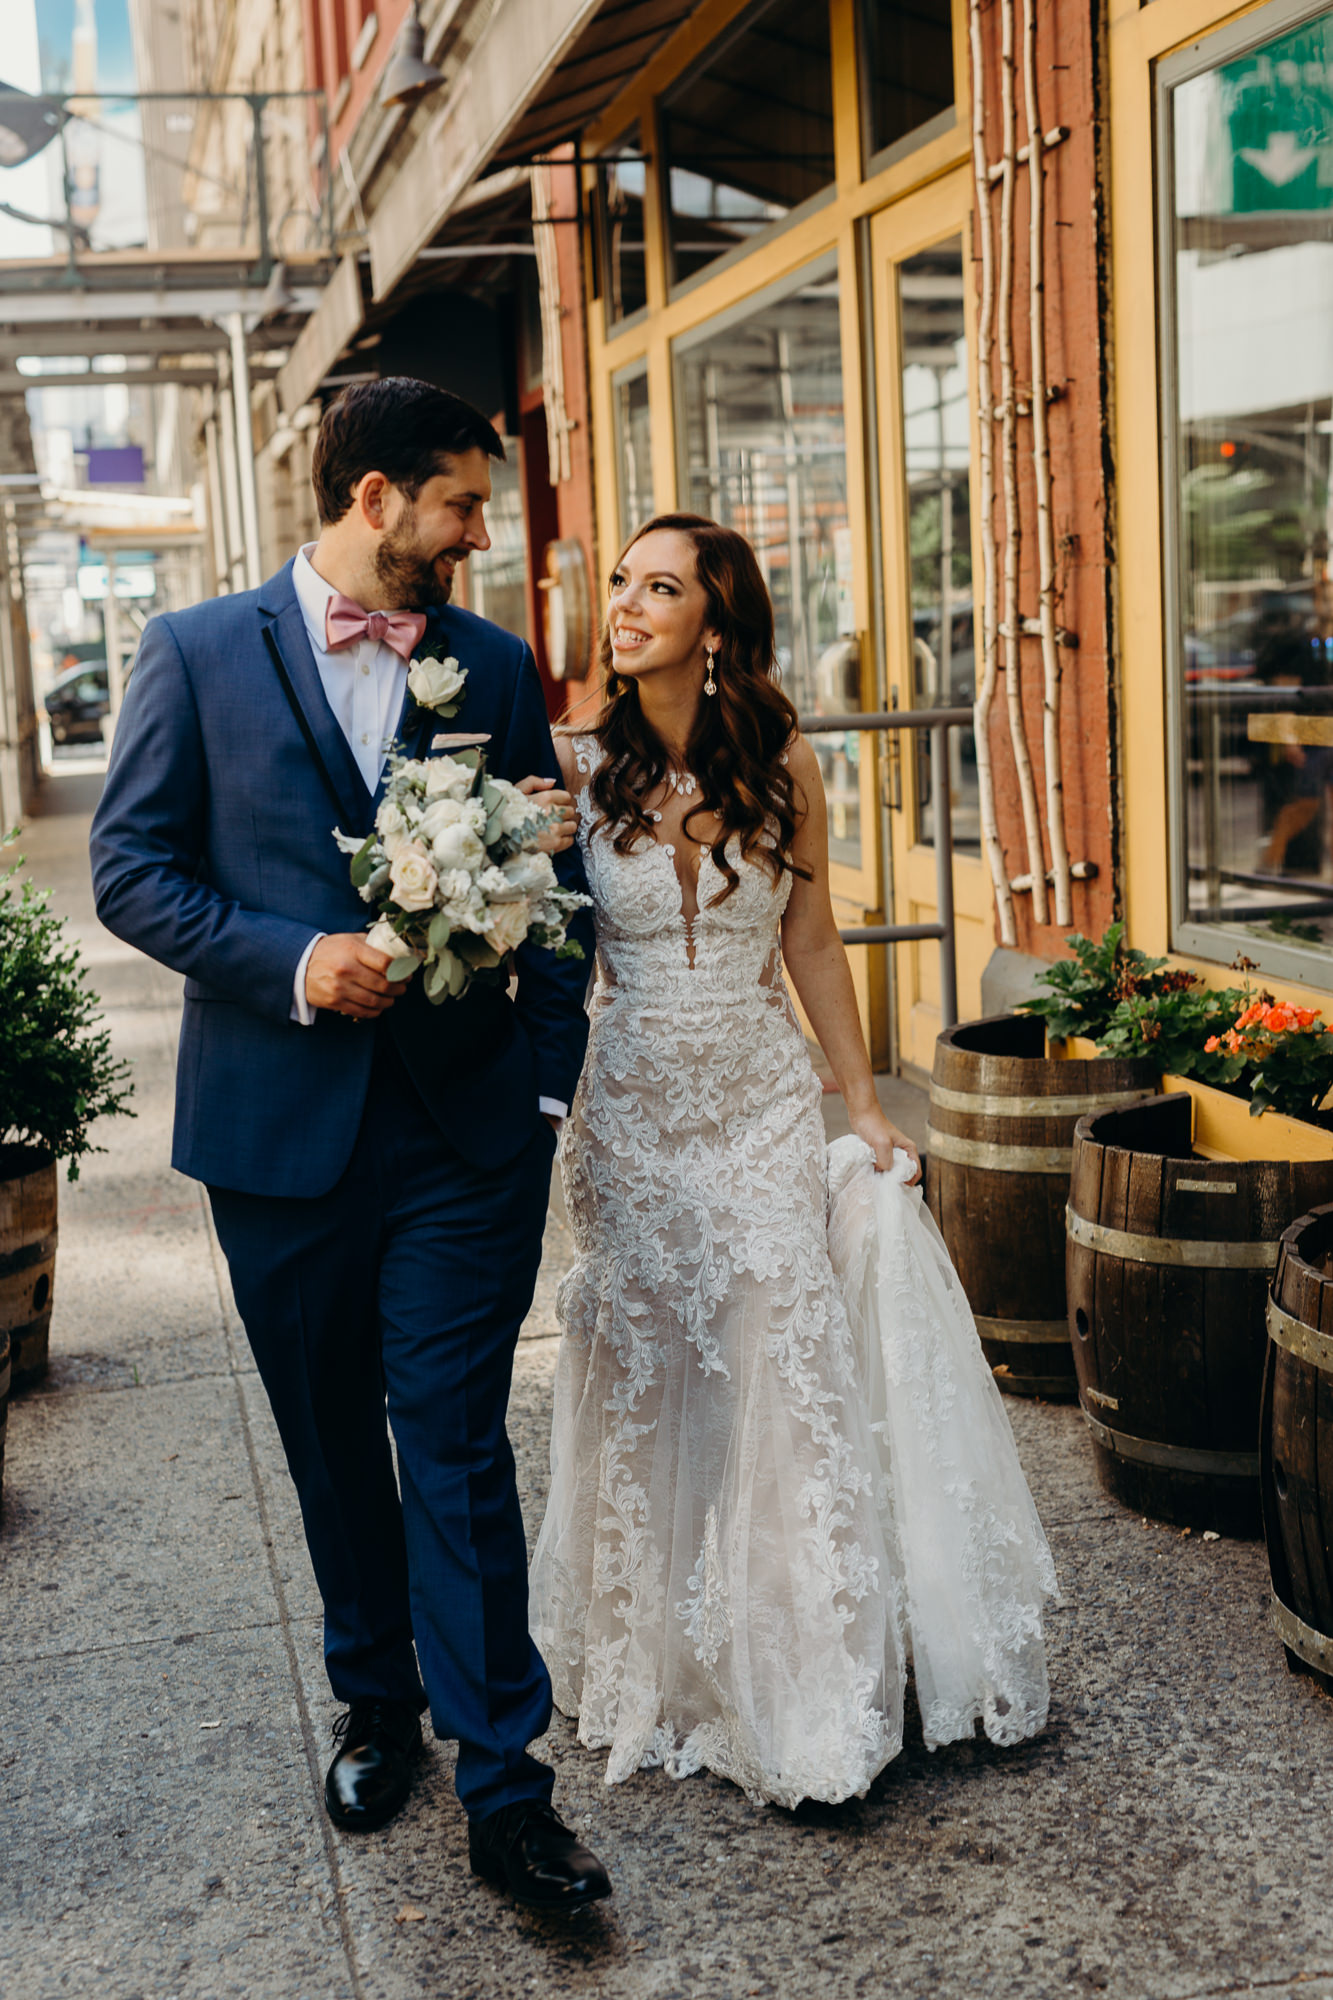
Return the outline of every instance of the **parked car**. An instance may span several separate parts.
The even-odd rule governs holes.
[[[103,658],[81,662],[62,673],[43,699],[49,719],[53,743],[60,744],[76,741],[101,741],[102,719],[109,711],[109,687],[107,663]]]

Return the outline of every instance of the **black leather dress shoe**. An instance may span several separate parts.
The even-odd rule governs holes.
[[[402,1807],[410,1791],[412,1767],[422,1748],[420,1721],[416,1705],[401,1700],[367,1699],[355,1701],[333,1727],[333,1739],[339,1746],[325,1779],[325,1803],[334,1824],[347,1831],[372,1831],[386,1824]]]
[[[489,1816],[469,1822],[469,1850],[472,1872],[505,1890],[526,1908],[557,1913],[573,1913],[613,1893],[609,1876],[597,1857],[565,1826],[551,1806],[535,1801],[520,1801]]]

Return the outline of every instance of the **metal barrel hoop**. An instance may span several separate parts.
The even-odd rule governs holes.
[[[1270,1270],[1277,1264],[1278,1241],[1193,1239],[1167,1238],[1131,1232],[1090,1221],[1077,1213],[1070,1204],[1066,1209],[1067,1234],[1072,1243],[1125,1260],[1159,1266],[1207,1269]]]
[[[1287,1312],[1270,1292],[1266,1308],[1266,1320],[1269,1336],[1276,1345],[1314,1366],[1320,1372],[1333,1374],[1333,1338],[1314,1329]]]
[[[1273,1628],[1282,1643],[1308,1666],[1324,1674],[1333,1676],[1333,1638],[1311,1627],[1284,1603],[1274,1590],[1271,1595],[1270,1617]]]
[[[1143,1439],[1111,1428],[1092,1415],[1080,1400],[1080,1408],[1094,1440],[1106,1450],[1128,1460],[1173,1471],[1215,1477],[1253,1479],[1259,1477],[1259,1453],[1241,1453],[1175,1445],[1156,1440]]]
[[[1024,1146],[972,1139],[940,1131],[928,1123],[926,1135],[926,1148],[931,1158],[965,1166],[973,1166],[998,1172],[1018,1173],[1022,1172],[1068,1176],[1072,1163],[1072,1146]]]

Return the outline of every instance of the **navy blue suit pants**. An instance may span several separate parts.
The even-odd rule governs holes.
[[[325,1609],[325,1655],[333,1692],[340,1701],[379,1696],[423,1703],[422,1682],[437,1736],[459,1742],[456,1791],[469,1816],[483,1816],[519,1799],[549,1799],[553,1774],[526,1749],[547,1727],[552,1707],[549,1677],[528,1633],[526,1545],[505,1421],[516,1336],[533,1299],[555,1140],[544,1118],[515,1160],[492,1172],[471,1166],[449,1146],[425,1108],[386,1034],[367,1026],[378,1042],[364,1114],[350,1163],[331,1192],[311,1199],[257,1196],[209,1187],[213,1213],[240,1311],[299,1495],[309,1549]],[[397,1453],[401,1498],[385,1423],[386,1400]]]

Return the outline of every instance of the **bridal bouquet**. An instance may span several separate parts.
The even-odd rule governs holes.
[[[386,978],[403,982],[422,967],[426,995],[435,1005],[463,994],[474,981],[503,981],[507,957],[525,940],[554,951],[559,958],[583,958],[582,946],[567,937],[568,921],[590,898],[559,886],[551,857],[537,845],[547,815],[537,799],[529,799],[512,783],[489,775],[479,747],[486,737],[436,737],[431,748],[447,753],[419,760],[390,751],[385,792],[376,814],[374,831],[362,841],[335,830],[334,839],[350,859],[351,882],[378,913],[367,942],[391,956]]]

